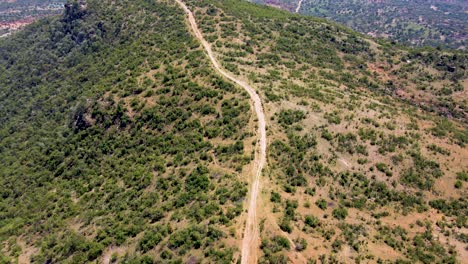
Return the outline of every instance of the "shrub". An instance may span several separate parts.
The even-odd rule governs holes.
[[[306,116],[304,112],[299,110],[291,110],[287,109],[289,110],[281,110],[279,114],[278,121],[285,129],[293,124],[305,119],[305,115]]]
[[[391,177],[393,174],[386,164],[382,163],[377,163],[376,166],[377,169],[382,172],[385,173],[386,176]]]
[[[315,203],[320,209],[325,210],[327,209],[327,204],[326,200],[322,199],[318,199]]]
[[[434,183],[436,178],[440,178],[443,174],[438,163],[428,160],[423,157],[418,153],[412,153],[413,162],[413,166],[404,172],[400,179],[402,183],[419,188],[424,190],[428,190],[432,189]]]
[[[313,228],[315,228],[320,225],[320,222],[318,218],[314,216],[310,215],[306,215],[305,218],[304,223],[309,226]]]
[[[339,208],[334,209],[332,213],[333,217],[334,217],[339,220],[343,220],[348,216],[348,212],[346,208],[341,207]]]
[[[293,227],[291,226],[291,222],[286,218],[282,218],[284,219],[280,222],[279,226],[281,229],[282,230],[286,232],[291,233],[293,231]]]
[[[261,244],[261,248],[267,253],[275,253],[280,251],[283,249],[290,249],[290,243],[288,239],[282,236],[274,236],[271,240],[271,241],[266,240],[268,239],[263,239]]]
[[[187,177],[186,182],[186,186],[187,190],[191,193],[195,193],[207,190],[209,185],[210,181],[207,175],[209,170],[205,167],[201,165],[200,165],[194,170],[193,170],[191,174]]]
[[[462,171],[464,172],[458,172],[457,175],[457,180],[463,181],[466,182],[468,181],[468,172]]]
[[[295,242],[295,250],[298,251],[304,251],[307,247],[308,243],[307,242],[304,238],[299,238],[301,239],[297,239],[293,242]]]
[[[323,130],[321,134],[322,138],[327,139],[325,140],[331,141],[333,139],[333,135],[327,130],[325,130],[327,129]]]
[[[152,230],[154,231],[149,231],[145,232],[142,238],[139,242],[138,247],[144,253],[150,250],[160,243],[162,241],[163,237],[158,231]]]
[[[278,203],[282,202],[281,201],[281,197],[279,193],[275,192],[272,191],[271,194],[271,199],[270,197],[271,202]]]

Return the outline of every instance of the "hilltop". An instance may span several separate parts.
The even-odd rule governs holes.
[[[242,243],[248,217],[261,138],[261,122],[247,86],[260,97],[266,125],[266,162],[259,179],[259,192],[255,206],[256,225],[248,263],[284,263],[369,262],[374,263],[459,262],[466,258],[467,173],[466,74],[467,56],[465,52],[431,48],[415,49],[373,39],[327,20],[299,15],[238,0],[184,0],[220,68],[216,69],[181,6],[175,1],[88,1],[69,5],[61,16],[42,19],[12,36],[0,40],[0,167],[0,244],[0,262],[105,263],[228,263],[241,261]]]

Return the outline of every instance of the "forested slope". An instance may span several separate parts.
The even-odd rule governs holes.
[[[151,259],[179,260],[211,258],[213,262],[231,261],[237,248],[233,238],[247,188],[242,172],[244,165],[250,163],[253,137],[247,95],[214,73],[198,42],[190,35],[181,10],[173,2],[157,1],[88,1],[85,5],[75,4],[68,7],[64,16],[39,21],[13,37],[0,40],[0,209],[0,236],[2,263],[21,257],[20,261],[63,263],[80,263],[109,259],[115,252],[122,261],[147,261]]]

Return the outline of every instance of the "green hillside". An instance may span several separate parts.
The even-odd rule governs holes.
[[[239,177],[243,165],[251,160],[250,153],[244,152],[244,142],[249,142],[249,106],[245,95],[232,85],[213,73],[197,42],[188,33],[182,12],[172,4],[160,2],[136,1],[115,4],[110,1],[88,1],[86,8],[75,4],[63,16],[41,21],[12,37],[0,41],[0,112],[1,207],[0,228],[3,262],[31,250],[33,263],[58,262],[82,263],[97,260],[109,246],[132,248],[128,261],[157,246],[162,259],[181,259],[194,253],[218,260],[231,259],[234,249],[224,243],[229,240],[228,227],[233,226],[242,209],[242,201],[247,191],[245,180]]]
[[[0,263],[225,263],[240,262],[248,193],[257,140],[257,122],[246,92],[215,71],[198,40],[194,36],[179,5],[172,1],[129,1],[89,0],[70,4],[63,15],[42,20],[7,38],[0,39],[0,248]],[[466,256],[467,200],[467,157],[466,70],[467,52],[428,48],[414,49],[368,38],[345,27],[316,18],[301,16],[239,0],[186,0],[201,30],[224,69],[258,90],[267,119],[267,164],[263,172],[257,213],[259,230],[258,247],[252,249],[260,263],[461,263]]]

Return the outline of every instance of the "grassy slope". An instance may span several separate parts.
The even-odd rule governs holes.
[[[243,77],[257,87],[265,99],[267,114],[270,118],[268,168],[265,174],[268,187],[264,189],[260,215],[264,216],[262,228],[263,262],[300,261],[305,259],[347,262],[368,259],[374,262],[379,259],[393,262],[399,260],[413,262],[451,261],[465,259],[466,215],[466,166],[464,160],[468,154],[465,146],[467,137],[466,124],[447,119],[421,110],[394,98],[399,94],[415,92],[410,88],[419,84],[415,78],[422,79],[426,70],[439,77],[432,79],[432,84],[452,82],[454,77],[464,90],[467,77],[463,71],[454,74],[447,68],[435,67],[437,61],[445,61],[452,54],[433,50],[424,52],[391,46],[387,43],[376,43],[337,25],[317,19],[292,15],[272,8],[256,6],[240,1],[191,1],[202,30],[212,43],[227,69]],[[462,54],[461,60],[456,59],[449,62],[463,64],[467,54]],[[460,93],[461,105],[466,104],[466,98]],[[462,120],[467,114],[462,109],[459,116]],[[434,95],[431,91],[426,91],[422,97]]]
[[[140,1],[88,1],[86,10],[74,5],[64,16],[40,21],[12,37],[0,40],[0,184],[0,223],[1,263],[18,258],[35,262],[76,263],[108,259],[115,253],[121,260],[138,262],[161,258],[183,262],[189,259],[211,258],[215,262],[230,261],[237,250],[235,246],[240,213],[247,190],[242,173],[244,165],[250,163],[253,135],[247,94],[214,74],[198,43],[189,35],[182,11],[172,3]]]

